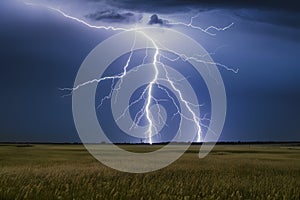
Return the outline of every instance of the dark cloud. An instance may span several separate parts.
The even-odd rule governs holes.
[[[280,0],[267,0],[263,1],[259,0],[238,0],[240,1],[232,0],[225,1],[221,0],[147,0],[143,1],[137,0],[114,0],[112,1],[107,1],[108,4],[134,9],[142,10],[147,11],[151,11],[158,10],[162,12],[170,12],[170,8],[174,8],[176,7],[182,9],[182,6],[199,6],[215,8],[222,7],[249,8],[272,9],[284,10],[295,11],[300,11],[300,3],[297,3],[297,1],[289,0],[284,1]],[[98,1],[100,0],[93,0]]]
[[[137,0],[115,0],[111,1],[106,1],[106,4],[114,7],[120,9],[128,9],[134,12],[154,12],[159,14],[162,13],[188,12],[192,9],[198,10],[199,12],[216,9],[229,9],[234,11],[233,14],[243,19],[256,21],[266,23],[282,26],[286,26],[296,28],[300,28],[300,3],[297,3],[297,1],[289,0],[284,1],[276,0],[268,0],[264,1],[258,0],[238,0],[240,1],[232,0],[225,1],[221,0],[147,0],[143,1]],[[157,18],[149,21],[149,24],[162,24],[164,23]]]
[[[104,10],[100,11],[90,14],[86,15],[85,17],[95,20],[110,22],[114,22],[129,23],[134,23],[140,20],[142,17],[141,15],[130,12],[122,12],[112,9],[110,10]]]
[[[150,21],[147,23],[151,25],[154,24],[161,24],[162,25],[163,24],[163,20],[159,18],[158,17],[156,14],[154,14],[150,17]]]
[[[150,25],[158,24],[161,25],[167,25],[168,21],[166,20],[162,20],[164,19],[159,18],[157,14],[153,14],[150,18],[149,22],[147,23]]]
[[[236,17],[238,17],[244,20],[249,20],[283,26],[298,28],[300,28],[300,2],[289,0],[284,1],[274,0],[267,0],[263,1],[259,0],[230,0],[226,1],[220,0],[143,0],[145,1],[136,0],[63,0],[64,4],[68,7],[73,4],[77,5],[76,2],[82,7],[84,13],[88,13],[87,18],[98,21],[124,23],[134,23],[139,22],[142,18],[142,13],[146,12],[149,13],[163,14],[184,13],[190,13],[191,10],[201,12],[212,10],[224,9],[228,10]],[[166,24],[163,20],[158,17],[149,21],[149,24]],[[86,11],[87,5],[91,5],[98,11],[91,13],[90,9]]]

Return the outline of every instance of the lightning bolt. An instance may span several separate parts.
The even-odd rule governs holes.
[[[149,127],[148,131],[149,135],[149,143],[152,144],[152,130],[153,124],[152,119],[150,115],[150,105],[152,97],[152,94],[153,86],[157,81],[159,73],[159,71],[157,67],[157,58],[159,54],[159,49],[156,44],[152,39],[151,41],[155,48],[155,53],[153,61],[153,65],[155,70],[155,74],[154,78],[149,84],[148,92],[148,96],[146,106],[145,108],[146,112],[146,116],[149,123]]]
[[[198,14],[192,17],[191,18],[189,23],[179,22],[169,22],[166,24],[171,25],[180,25],[186,27],[188,27],[194,29],[199,30],[209,35],[214,36],[217,34],[215,33],[210,32],[210,30],[220,31],[224,31],[228,29],[234,25],[234,23],[230,23],[230,24],[224,27],[220,27],[210,26],[206,28],[205,29],[200,27],[193,24],[193,20],[197,18],[201,14]]]
[[[152,114],[150,111],[151,102],[154,101],[157,103],[161,101],[153,97],[153,88],[156,84],[160,89],[166,93],[176,107],[178,112],[173,115],[179,114],[186,119],[194,123],[197,133],[197,142],[201,142],[202,129],[201,128],[201,118],[197,116],[191,107],[198,107],[202,105],[195,105],[186,100],[183,96],[182,92],[177,88],[175,83],[169,75],[165,65],[160,60],[160,56],[174,62],[179,59],[186,61],[191,60],[209,65],[217,65],[235,73],[239,72],[221,63],[209,62],[200,59],[208,55],[200,55],[188,56],[183,54],[179,54],[175,51],[171,49],[166,49],[179,57],[171,59],[167,56],[162,54],[158,46],[158,42],[153,39],[148,35],[136,27],[130,28],[126,28],[110,26],[94,25],[76,17],[70,15],[58,8],[43,4],[38,4],[26,1],[23,2],[29,6],[36,6],[43,7],[49,10],[56,12],[66,18],[77,22],[91,28],[118,31],[135,31],[144,35],[146,40],[153,44],[154,52],[152,64],[154,71],[154,76],[142,93],[139,98],[131,103],[117,120],[124,117],[126,111],[132,106],[142,100],[146,100],[143,108],[135,115],[134,123],[138,124],[143,116],[145,116],[148,122],[149,127],[147,131],[149,140],[149,144],[153,144],[152,137],[158,129],[154,122]],[[98,79],[89,80],[72,88],[59,88],[63,91],[69,91],[71,94],[80,88],[93,83],[99,83],[108,80],[112,81],[111,89],[110,93],[101,100],[100,106],[102,105],[103,101],[112,97],[112,93],[115,89],[118,93],[122,86],[123,78],[129,73],[128,70],[133,54],[133,50],[135,46],[136,38],[136,34],[134,40],[128,59],[123,67],[123,73],[113,76],[102,77]],[[168,82],[172,88],[178,95],[180,99],[188,110],[192,117],[182,115],[175,101],[168,92],[167,90],[159,85],[159,64],[163,68],[165,75],[164,81]],[[182,26],[198,30],[212,36],[217,35],[211,30],[218,31],[224,31],[233,26],[233,23],[221,28],[220,27],[210,26],[206,28],[202,28],[193,24],[193,20],[199,16],[199,13],[191,18],[189,23],[179,22],[168,22],[167,25],[178,26]],[[118,87],[114,89],[115,80],[120,80]],[[146,54],[143,60],[142,66],[148,56],[147,49],[146,47]],[[159,107],[158,108],[159,112],[158,113],[160,120],[162,118]],[[133,124],[131,128],[135,127]]]

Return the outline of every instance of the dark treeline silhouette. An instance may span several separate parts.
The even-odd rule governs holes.
[[[296,145],[296,146],[300,145],[300,141],[250,141],[252,142],[246,141],[230,141],[228,142],[222,141],[218,142],[217,141],[216,145],[241,145],[246,144],[244,145],[255,144],[262,144],[260,145],[267,144],[283,144]],[[26,146],[30,146],[36,144],[44,144],[63,145],[83,145],[83,143],[76,142],[70,143],[64,142],[66,143],[60,142],[62,143],[46,142],[0,142],[0,145],[11,145]],[[170,143],[168,142],[155,143],[151,144],[142,142],[143,143],[131,143],[125,142],[123,143],[113,143],[116,145],[166,145]],[[192,142],[191,145],[201,145],[204,143],[202,142]],[[172,144],[186,144],[189,142],[172,142]],[[102,142],[98,143],[88,143],[91,144],[110,144],[112,143],[107,143]],[[206,144],[215,144],[212,142],[206,142]]]

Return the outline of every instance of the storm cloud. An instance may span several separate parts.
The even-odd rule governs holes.
[[[94,25],[103,24],[120,23],[115,26],[127,25],[139,20],[139,16],[144,15],[140,23],[146,26],[152,16],[157,13],[157,18],[153,19],[153,24],[159,25],[162,20],[189,22],[190,17],[199,13],[199,17],[195,18],[194,23],[205,28],[211,25],[224,26],[232,22],[236,23],[233,27],[213,37],[194,30],[173,26],[175,30],[180,28],[183,33],[193,38],[209,52],[215,52],[216,47],[223,45],[228,47],[219,49],[217,53],[211,55],[215,61],[240,70],[238,74],[233,74],[220,67],[220,72],[226,87],[227,103],[227,115],[224,129],[220,141],[300,141],[300,105],[300,75],[299,60],[300,43],[299,14],[294,11],[300,8],[296,3],[273,1],[225,1],[201,1],[155,0],[151,1],[123,0],[110,1],[106,0],[29,0],[38,4],[47,5],[59,8],[69,15],[83,19]],[[16,142],[20,141],[31,142],[80,142],[72,119],[72,98],[62,98],[63,93],[57,88],[72,86],[78,70],[84,59],[95,46],[115,33],[104,30],[93,29],[77,21],[65,18],[60,14],[40,6],[32,7],[16,1],[0,1],[0,26],[6,28],[0,29],[0,41],[3,47],[0,51],[0,57],[2,64],[0,71],[0,86],[2,94],[0,101],[0,119],[2,123],[0,129],[0,141]]]
[[[94,13],[89,14],[84,17],[86,17],[90,19],[108,22],[129,23],[135,23],[139,21],[142,17],[142,15],[141,14],[137,14],[130,12],[122,12],[115,10],[104,10],[102,11],[98,11]]]
[[[193,7],[198,6],[208,8],[241,8],[270,9],[282,10],[295,11],[299,11],[300,7],[296,1],[290,0],[283,1],[277,0],[269,0],[265,1],[255,0],[250,1],[248,0],[242,0],[238,1],[232,0],[227,1],[217,0],[148,0],[144,1],[134,0],[116,0],[112,1],[107,1],[108,4],[120,7],[126,8],[130,8],[138,10],[152,11],[156,9],[156,11],[161,11],[170,12],[170,9],[177,8],[181,9],[185,6]],[[99,0],[94,0],[95,2],[99,2]]]
[[[166,26],[168,25],[168,21],[163,19],[159,18],[157,14],[153,14],[150,18],[150,19],[148,23],[149,25],[153,25],[157,24]]]
[[[300,5],[296,1],[288,0],[283,2],[278,0],[266,1],[252,0],[254,1],[244,0],[237,1],[231,0],[227,1],[215,0],[147,0],[143,1],[137,0],[50,0],[31,0],[37,4],[50,4],[53,6],[68,10],[70,15],[79,12],[83,14],[79,17],[101,22],[131,24],[136,23],[141,21],[145,13],[155,16],[154,13],[158,16],[162,14],[166,15],[181,14],[189,14],[197,12],[208,12],[214,10],[227,10],[232,13],[233,18],[271,24],[281,26],[286,26],[296,28],[300,28]],[[156,24],[165,24],[163,20],[159,18],[153,18],[150,22],[147,15],[146,23],[151,25]]]

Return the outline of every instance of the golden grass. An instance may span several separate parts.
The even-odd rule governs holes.
[[[29,146],[1,145],[0,150],[0,199],[223,199],[300,199],[300,148],[275,145],[232,145],[216,146],[208,156],[200,160],[198,156],[198,146],[192,146],[181,158],[171,165],[163,169],[154,172],[143,174],[134,174],[119,172],[103,165],[97,161],[80,145],[37,145]],[[148,148],[150,146],[122,146],[132,151]]]

